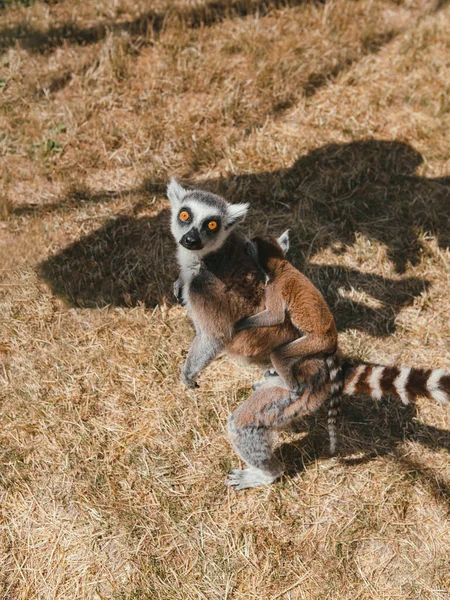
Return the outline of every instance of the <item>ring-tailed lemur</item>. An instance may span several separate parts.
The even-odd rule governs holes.
[[[178,245],[178,255],[181,272],[174,289],[177,295],[181,294],[193,321],[196,333],[182,371],[182,380],[188,387],[196,387],[196,376],[221,352],[242,357],[266,369],[271,366],[270,356],[275,349],[298,338],[298,331],[288,318],[278,325],[248,329],[235,333],[234,326],[241,319],[265,309],[265,275],[248,251],[248,240],[234,229],[247,212],[247,204],[230,204],[220,196],[197,190],[187,191],[173,179],[167,189],[172,208],[171,230]],[[364,393],[378,399],[384,394],[396,396],[406,403],[418,396],[425,396],[446,403],[450,397],[450,375],[441,370],[404,369],[364,364],[350,365],[336,353],[326,358],[312,357],[302,361],[295,369],[296,380],[302,383],[302,391],[292,394],[280,376],[269,377],[229,418],[229,439],[237,453],[247,465],[248,469],[231,471],[227,484],[239,489],[270,484],[283,473],[283,467],[273,453],[270,441],[271,431],[318,409],[330,394],[329,422],[332,447],[336,442],[334,430],[340,394]]]

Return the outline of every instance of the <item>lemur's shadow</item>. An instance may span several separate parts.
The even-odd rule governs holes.
[[[52,292],[72,306],[94,308],[108,306],[135,306],[140,303],[152,308],[160,303],[163,297],[169,295],[170,285],[177,277],[175,246],[170,233],[170,215],[168,210],[164,209],[155,217],[135,217],[122,215],[115,219],[110,219],[99,229],[76,241],[42,263],[39,267],[40,276],[50,285]]]
[[[405,441],[413,441],[435,451],[443,449],[450,453],[450,432],[422,423],[417,417],[417,407],[413,404],[406,407],[396,398],[386,398],[377,403],[365,397],[344,397],[341,422],[339,462],[345,465],[365,464],[379,457],[392,458],[405,472],[405,477],[412,481],[419,479],[437,499],[446,503],[450,512],[450,485],[442,478],[415,462],[402,446]],[[287,477],[295,477],[320,458],[329,457],[328,446],[328,435],[326,429],[326,409],[322,408],[318,413],[298,422],[292,430],[296,433],[308,433],[297,441],[282,444],[276,451],[285,465]]]
[[[442,247],[449,241],[450,178],[430,179],[416,176],[415,171],[422,160],[420,154],[405,143],[367,140],[348,144],[332,144],[321,147],[300,158],[291,168],[269,172],[234,176],[191,183],[223,194],[232,201],[250,201],[252,209],[245,225],[251,233],[268,230],[274,233],[289,227],[291,231],[293,263],[302,268],[324,294],[336,315],[339,329],[357,328],[378,336],[387,336],[395,330],[395,319],[401,308],[412,303],[429,285],[425,279],[415,277],[387,278],[340,266],[310,264],[307,259],[325,247],[336,253],[345,253],[345,244],[353,244],[360,234],[383,241],[399,273],[403,271],[408,261],[416,264],[422,252],[421,231],[433,231]],[[42,263],[38,270],[53,292],[74,306],[135,305],[140,302],[150,307],[172,298],[172,285],[177,273],[174,247],[169,230],[169,211],[165,209],[155,217],[122,215],[105,223],[102,227],[85,236]],[[120,192],[136,198],[136,207],[145,204],[145,196],[164,197],[167,181],[144,181],[141,187]],[[71,197],[41,208],[22,206],[20,212],[76,211],[78,200]],[[355,288],[379,302],[376,307],[344,297]],[[83,202],[106,202],[116,196],[105,194],[84,197]]]

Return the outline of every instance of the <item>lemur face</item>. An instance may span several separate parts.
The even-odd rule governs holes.
[[[186,249],[195,252],[200,256],[204,256],[219,249],[223,244],[235,225],[246,215],[248,204],[239,204],[231,205],[223,198],[214,194],[199,190],[185,190],[176,180],[172,179],[168,187],[168,197],[171,203],[172,212],[171,227],[172,234],[177,242]]]

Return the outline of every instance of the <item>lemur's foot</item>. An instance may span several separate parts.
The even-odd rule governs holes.
[[[267,383],[270,378],[277,377],[278,375],[275,369],[269,369],[265,371],[265,372],[262,379],[258,381],[253,383],[252,386],[253,391],[255,391]]]
[[[183,384],[187,387],[191,389],[199,388],[199,386],[195,380],[195,379],[186,374],[182,372],[181,376],[181,380]]]
[[[303,383],[296,383],[296,385],[291,388],[290,391],[290,400],[293,401],[297,400],[307,389],[307,386]]]
[[[263,386],[267,386],[270,382],[269,380],[271,380],[275,381],[275,377],[279,377],[278,373],[273,369],[267,369],[264,374],[262,378],[258,381],[255,381],[255,383],[252,383],[252,390],[254,391],[259,390],[259,388]]]
[[[244,470],[234,469],[229,473],[226,483],[227,487],[233,487],[237,491],[249,488],[264,486],[273,483],[283,473],[273,476],[255,467],[250,467]]]

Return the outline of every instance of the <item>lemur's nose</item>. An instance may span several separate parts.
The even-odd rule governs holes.
[[[193,227],[181,238],[180,242],[185,248],[193,250],[200,250],[203,246],[199,233],[197,228]]]

